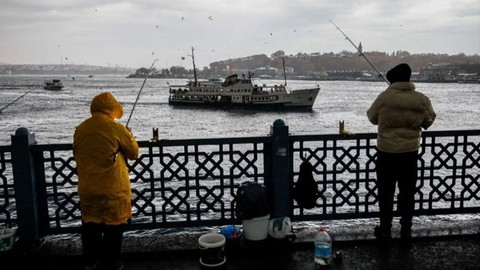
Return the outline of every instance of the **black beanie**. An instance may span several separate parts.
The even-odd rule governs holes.
[[[408,82],[410,81],[411,73],[411,69],[408,64],[404,63],[403,63],[396,66],[387,72],[386,76],[388,81],[391,83],[400,82]]]

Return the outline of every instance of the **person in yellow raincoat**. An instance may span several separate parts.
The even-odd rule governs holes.
[[[121,248],[125,223],[131,218],[131,199],[132,195],[128,169],[126,159],[134,160],[138,158],[139,148],[136,140],[128,127],[115,121],[123,116],[123,107],[110,92],[105,92],[93,97],[90,108],[91,116],[76,127],[73,143],[73,154],[77,165],[78,181],[78,191],[82,221],[81,235],[83,254],[85,258],[87,267],[84,269],[94,269],[101,264],[108,269],[123,269],[123,264],[120,259]]]

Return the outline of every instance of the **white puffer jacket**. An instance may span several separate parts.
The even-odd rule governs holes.
[[[386,90],[380,93],[366,113],[371,123],[378,126],[377,148],[382,151],[390,153],[398,153],[409,152],[418,150],[420,146],[421,128],[426,129],[432,125],[436,116],[429,98],[423,94],[415,90],[415,85],[410,82],[394,82]]]

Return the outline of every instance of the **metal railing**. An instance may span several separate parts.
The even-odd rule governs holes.
[[[278,120],[273,124],[270,136],[260,137],[222,138],[182,140],[140,141],[141,156],[129,164],[132,186],[132,208],[133,216],[126,230],[185,227],[216,226],[241,223],[235,216],[236,190],[244,181],[253,181],[265,184],[274,217],[288,216],[295,221],[371,218],[379,216],[375,170],[376,134],[334,135],[314,135],[292,136],[282,121]],[[12,138],[12,146],[0,146],[0,224],[18,227],[19,238],[29,244],[47,235],[80,232],[81,217],[78,202],[76,165],[73,157],[71,144],[37,144],[33,134],[21,127]],[[420,152],[417,190],[415,197],[415,215],[480,213],[480,130],[423,132]],[[299,166],[303,160],[308,160],[314,167],[314,177],[318,185],[316,207],[308,210],[298,206],[290,193],[299,175]]]

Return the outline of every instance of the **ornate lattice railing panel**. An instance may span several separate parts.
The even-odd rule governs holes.
[[[308,160],[314,167],[314,177],[318,184],[317,205],[314,209],[302,209],[292,200],[293,219],[298,220],[356,218],[366,218],[378,215],[377,192],[375,168],[376,148],[376,134],[357,134],[353,137],[346,137],[342,135],[326,135],[294,136],[290,137],[291,147],[291,152],[293,159],[293,181],[297,182],[301,160]],[[457,213],[479,213],[480,206],[480,131],[447,131],[443,132],[423,132],[422,145],[420,150],[417,189],[415,196],[415,210],[417,214],[427,215]],[[395,206],[398,201],[395,197]]]
[[[371,216],[377,208],[377,202],[374,161],[376,149],[374,144],[375,134],[359,134],[354,137],[348,138],[342,135],[324,135],[290,136],[291,152],[293,159],[293,182],[297,181],[299,173],[299,167],[303,160],[309,161],[314,167],[314,177],[318,185],[316,207],[312,209],[301,209],[294,200],[291,208],[295,220],[330,219],[352,218],[363,216]]]
[[[0,228],[6,226],[15,227],[17,222],[17,216],[15,196],[14,187],[12,166],[11,151],[11,146],[0,146]]]
[[[134,186],[132,226],[143,227],[157,227],[160,223],[163,227],[186,226],[197,226],[213,224],[230,224],[235,221],[234,210],[236,188],[244,181],[254,181],[263,183],[265,175],[264,168],[265,149],[264,144],[268,138],[230,138],[232,139],[169,141],[154,143],[141,143],[148,151],[142,151],[141,157],[131,165],[135,176],[132,180]]]
[[[72,151],[72,146],[69,144],[61,144],[57,145],[34,145],[31,147],[34,154],[35,164],[44,163],[42,174],[37,168],[37,191],[39,198],[45,197],[45,204],[40,204],[44,201],[39,201],[40,212],[48,218],[48,224],[44,224],[48,230],[60,228],[75,228],[79,226],[81,218],[80,207],[79,209],[77,188],[78,178],[76,172],[76,164],[73,158]]]
[[[420,162],[418,186],[419,190],[416,194],[416,207],[419,213],[456,213],[464,211],[469,213],[469,209],[476,208],[480,208],[480,138],[476,132],[444,132],[424,133],[422,147],[420,153],[421,158]]]

